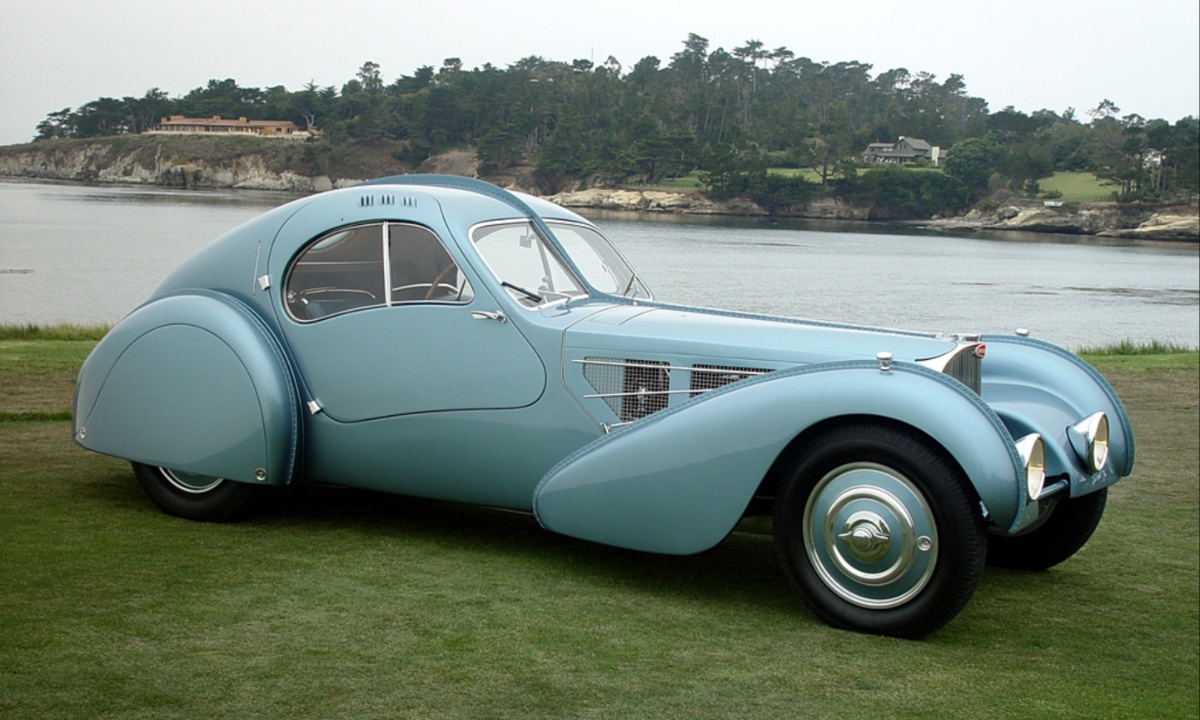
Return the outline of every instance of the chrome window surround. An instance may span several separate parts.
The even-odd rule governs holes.
[[[529,227],[539,238],[563,270],[584,292],[563,297],[566,294],[556,292],[554,297],[547,297],[540,303],[530,306],[517,302],[525,310],[538,310],[554,304],[569,302],[579,297],[587,297],[589,285],[584,278],[580,278],[563,259],[557,248],[538,233],[536,225],[526,219],[508,219],[482,222],[469,227],[468,236],[473,248],[476,242],[475,235],[478,229],[509,225],[524,225]],[[633,267],[615,245],[595,227],[583,223],[557,219],[544,220],[550,228],[557,226],[582,228],[597,234],[607,243],[610,250],[625,266],[645,295],[641,300],[654,300],[654,296]],[[476,253],[491,276],[499,282],[503,279],[476,248]]]
[[[416,300],[396,301],[392,300],[391,273],[391,262],[389,242],[389,230],[391,226],[405,226],[417,228],[427,232],[445,249],[447,244],[431,229],[419,224],[404,222],[374,221],[347,225],[325,233],[304,245],[291,260],[284,275],[282,298],[285,311],[293,321],[303,324],[309,324],[360,310],[411,304],[440,304],[461,305],[468,304],[475,296],[469,280],[464,277],[464,281],[470,292],[467,298],[462,300]],[[337,263],[314,261],[302,263],[302,259],[314,248],[335,235],[363,228],[380,227],[380,233],[383,291],[383,300],[370,296],[374,302],[311,318],[298,317],[293,311],[295,291],[290,290],[293,274],[299,265],[332,265]],[[308,288],[307,294],[340,293],[345,294],[372,294],[357,288],[329,287]],[[455,265],[461,265],[450,255]]]
[[[505,280],[495,269],[478,249],[476,234],[481,229],[504,226],[527,226],[538,238],[562,271],[580,288],[587,288],[585,284],[574,274],[563,260],[555,247],[545,240],[532,222],[526,219],[506,219],[477,223],[469,228],[468,235],[472,247],[489,274],[499,283]],[[521,308],[530,311],[539,310],[548,306],[569,301],[577,297],[587,297],[586,289],[579,294],[567,296],[563,293],[555,292],[555,297],[543,297],[543,301],[532,306],[516,301]],[[509,293],[502,286],[502,292]]]

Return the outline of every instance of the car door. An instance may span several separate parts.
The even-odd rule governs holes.
[[[343,223],[323,232],[312,233],[316,223],[298,213],[281,229],[271,256],[271,275],[283,278],[276,306],[282,330],[291,348],[307,391],[329,417],[346,423],[407,414],[524,407],[535,402],[544,390],[547,372],[538,356],[514,324],[495,320],[496,304],[479,282],[473,282],[459,249],[443,240],[449,237],[436,202],[424,197],[418,206],[404,208],[405,220],[358,219],[345,212],[338,219]],[[300,248],[285,259],[276,250],[287,245]],[[312,237],[297,244],[296,233]]]

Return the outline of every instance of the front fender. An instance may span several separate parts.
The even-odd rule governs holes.
[[[1036,432],[1042,435],[1047,451],[1047,475],[1070,477],[1070,496],[1077,496],[1103,487],[1131,473],[1133,467],[1135,450],[1132,428],[1125,408],[1107,381],[1093,368],[1081,359],[1061,348],[1038,340],[1011,336],[986,336],[987,356],[984,366],[982,396],[1016,436]],[[1072,447],[1068,428],[1096,412],[1105,412],[1109,422],[1109,462],[1102,472],[1090,476]]]
[[[878,363],[857,361],[810,365],[771,373],[735,383],[634,423],[623,430],[593,442],[552,468],[535,489],[534,508],[539,522],[549,530],[620,547],[673,554],[696,553],[715,545],[731,531],[774,461],[803,431],[827,420],[849,416],[873,416],[907,424],[932,438],[951,454],[970,479],[992,521],[1006,529],[1018,520],[1024,508],[1023,464],[1003,423],[978,397],[944,375],[913,364],[896,363],[884,371]]]
[[[80,369],[73,408],[75,442],[88,449],[137,462],[245,482],[289,483],[295,471],[298,432],[298,394],[281,346],[254,312],[232,297],[204,291],[192,291],[155,300],[135,310],[104,337]]]

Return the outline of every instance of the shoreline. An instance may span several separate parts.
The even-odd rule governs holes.
[[[872,217],[874,208],[854,205],[835,197],[816,198],[799,211],[773,215],[746,199],[716,201],[696,192],[619,188],[593,188],[538,196],[567,208],[630,212],[639,214],[847,221],[906,225],[944,232],[1011,231],[1200,244],[1200,213],[1195,205],[1149,205],[1108,202],[1051,207],[1034,201],[1016,202],[985,212],[975,208],[958,217],[905,220]],[[66,147],[18,146],[0,149],[0,178],[20,182],[57,182],[86,185],[201,190],[264,191],[300,195],[348,187],[382,175],[368,174],[363,178],[304,173],[289,169],[277,170],[275,164],[259,153],[240,153],[209,161],[196,157],[169,156],[160,146],[134,148],[125,154],[114,153],[112,145],[79,143]],[[513,178],[507,178],[511,190],[539,195]],[[380,173],[396,175],[395,168],[380,169]]]

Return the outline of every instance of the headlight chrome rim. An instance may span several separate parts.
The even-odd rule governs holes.
[[[1082,459],[1089,473],[1094,474],[1100,472],[1106,467],[1109,454],[1109,424],[1105,412],[1097,412],[1072,427],[1086,440],[1086,450]]]
[[[1036,501],[1041,494],[1045,483],[1045,449],[1043,440],[1039,434],[1034,433],[1025,436],[1016,441],[1016,448],[1024,462],[1026,489],[1026,494],[1028,501]]]

